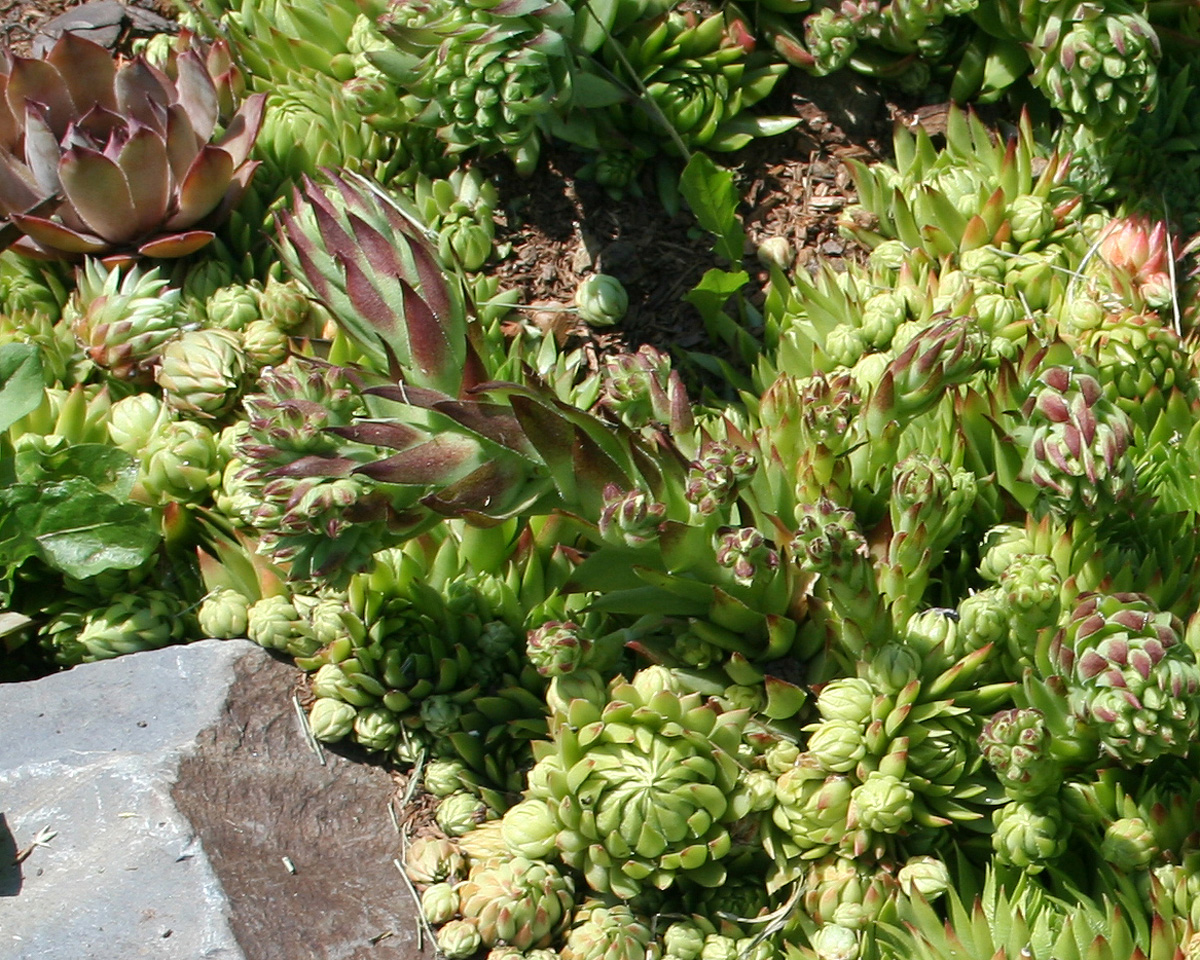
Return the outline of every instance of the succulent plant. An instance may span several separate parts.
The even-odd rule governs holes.
[[[241,638],[246,636],[250,603],[245,596],[236,590],[226,587],[221,587],[213,591],[204,599],[197,613],[200,630],[204,636],[221,639]]]
[[[136,266],[123,275],[118,268],[107,269],[99,260],[88,260],[78,274],[77,287],[64,311],[64,319],[69,322],[88,359],[120,381],[144,385],[152,382],[154,368],[166,343],[180,333],[180,291],[168,288],[168,283],[157,268],[144,272]]]
[[[455,885],[447,882],[441,882],[429,885],[422,893],[420,901],[422,913],[428,922],[435,925],[444,924],[455,918],[458,913],[460,901],[460,895]]]
[[[1182,642],[1182,623],[1172,613],[1160,612],[1145,594],[1082,594],[1064,627],[1055,635],[1050,657],[1065,675],[1073,710],[1098,737],[1102,750],[1124,764],[1146,763],[1163,754],[1184,752],[1195,737],[1200,718],[1200,670],[1190,646]]]
[[[418,104],[414,122],[433,128],[452,154],[477,149],[484,155],[502,153],[510,157],[520,175],[530,175],[540,151],[541,133],[557,111],[565,111],[572,97],[572,53],[561,30],[570,30],[573,13],[567,5],[538,0],[517,7],[489,3],[469,12],[449,3],[396,4],[380,22],[383,33],[395,43],[395,50],[374,50],[366,56]]]
[[[381,370],[398,363],[411,384],[457,395],[468,357],[462,292],[443,273],[418,222],[379,186],[363,178],[333,176],[331,188],[323,189],[307,178],[293,197],[293,211],[281,217],[284,262],[330,311],[336,321]]]
[[[451,880],[458,880],[465,877],[467,864],[466,858],[456,844],[446,839],[431,837],[419,837],[409,844],[404,857],[405,871],[408,877],[415,883],[430,884]]]
[[[499,203],[499,195],[494,184],[486,179],[478,168],[472,168],[454,170],[447,178],[432,180],[426,177],[419,177],[414,187],[416,203],[425,224],[437,234],[438,256],[445,265],[460,264],[465,271],[478,271],[491,256],[495,234],[493,210]]]
[[[209,499],[219,480],[222,465],[213,432],[199,422],[167,420],[139,453],[141,462],[138,480],[140,498],[154,505],[173,501],[183,503],[201,503]]]
[[[251,323],[260,319],[260,294],[258,290],[246,285],[231,285],[218,288],[206,299],[204,311],[206,322],[209,327],[224,329],[234,331],[243,331]]]
[[[1053,796],[1044,796],[1031,800],[1012,800],[995,810],[992,817],[994,826],[993,845],[998,860],[1034,873],[1040,872],[1066,852],[1069,844],[1070,824],[1057,798]]]
[[[610,905],[601,900],[587,900],[581,904],[576,913],[574,922],[567,934],[560,952],[561,960],[642,960],[655,954],[651,927],[626,904],[619,903]]]
[[[1051,754],[1051,734],[1040,711],[1027,708],[1002,711],[994,715],[983,728],[978,741],[984,756],[1011,797],[1026,798],[1053,791],[1062,780],[1062,767]]]
[[[548,946],[569,925],[574,907],[574,881],[553,865],[517,856],[503,862],[483,863],[472,868],[466,880],[457,887],[462,917],[475,921],[484,945],[489,947],[504,943],[524,950]]]
[[[1041,28],[1033,39],[1032,49],[1037,70],[1033,79],[1070,121],[1084,126],[1099,137],[1129,125],[1142,110],[1152,109],[1158,100],[1157,66],[1161,51],[1158,35],[1135,5],[1117,2],[1099,4],[1065,0],[1041,15]]]
[[[182,613],[182,605],[177,597],[160,589],[117,594],[106,604],[86,609],[72,606],[59,613],[44,626],[41,632],[41,641],[58,665],[66,666],[112,658],[128,653],[159,648],[191,639],[189,623]]]
[[[246,373],[246,359],[241,336],[236,332],[218,329],[205,329],[184,332],[164,347],[155,374],[155,381],[163,391],[166,405],[182,415],[204,420],[219,419],[229,412],[240,398]]]
[[[471,957],[480,949],[482,941],[477,925],[467,920],[456,919],[450,921],[440,928],[437,935],[438,950],[449,960],[466,960]]]
[[[592,274],[582,280],[576,288],[574,302],[581,318],[591,326],[601,327],[614,325],[624,317],[629,305],[628,295],[624,287],[617,278],[607,274]]]
[[[308,724],[313,736],[318,740],[331,743],[338,742],[352,733],[357,716],[357,710],[353,705],[330,698],[321,698],[316,701],[308,716]]]
[[[310,627],[290,597],[283,595],[274,595],[261,598],[250,607],[248,613],[247,638],[266,648],[290,653],[294,656],[305,656],[315,651],[317,646]]]
[[[439,827],[449,836],[461,836],[471,831],[486,815],[486,805],[477,797],[468,791],[459,791],[441,799],[436,809],[435,818]],[[389,747],[393,745],[399,732],[399,725],[393,714],[379,707],[379,715],[387,714],[392,730]]]
[[[742,148],[756,137],[780,134],[795,126],[795,118],[752,116],[748,110],[768,95],[787,67],[754,48],[754,41],[742,16],[732,9],[703,18],[692,12],[670,11],[666,16],[645,20],[631,28],[620,58],[607,46],[604,51],[612,74],[627,82],[630,69],[636,77],[634,84],[652,102],[650,106],[621,98],[608,108],[606,120],[615,130],[608,137],[614,145],[634,139],[634,156],[651,156],[659,151],[686,157],[692,150],[729,151]],[[606,135],[602,129],[600,142],[605,143]]]
[[[1027,426],[1024,431],[1028,437],[1026,474],[1033,483],[1045,491],[1051,503],[1067,510],[1078,508],[1091,509],[1102,500],[1120,500],[1132,491],[1132,465],[1125,455],[1131,439],[1131,421],[1127,415],[1104,397],[1100,384],[1088,370],[1057,366],[1043,372],[1039,378],[1041,386],[1030,395],[1022,410]]]
[[[139,57],[119,63],[102,47],[67,31],[42,61],[12,56],[3,74],[4,182],[0,210],[21,235],[14,248],[33,256],[77,258],[81,255],[183,257],[207,245],[215,236],[206,226],[221,220],[247,186],[257,164],[247,159],[261,124],[263,97],[249,97],[234,116],[225,118],[225,133],[213,140],[220,116],[218,89],[203,59],[193,50],[177,56],[174,80]]]
[[[726,875],[721,861],[731,846],[727,824],[736,816],[727,798],[737,778],[734,757],[745,713],[728,712],[694,694],[681,696],[665,688],[656,689],[649,673],[632,681],[615,683],[604,708],[580,698],[567,704],[568,715],[554,721],[554,743],[537,747],[540,771],[531,776],[531,797],[545,800],[561,826],[557,841],[563,861],[581,871],[592,889],[630,900],[645,887],[667,888],[679,874],[703,885],[719,885]],[[577,731],[590,724],[596,735],[583,741]],[[574,781],[571,771],[589,771],[582,781]],[[644,771],[640,778],[628,776],[633,768]]]

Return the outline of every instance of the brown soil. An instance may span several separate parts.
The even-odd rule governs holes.
[[[667,351],[713,351],[697,311],[682,298],[709,268],[725,265],[712,254],[712,241],[686,212],[671,218],[647,184],[644,196],[614,200],[595,184],[572,177],[583,161],[570,151],[550,149],[531,180],[500,179],[505,209],[497,240],[511,245],[511,255],[490,268],[505,286],[521,288],[526,303],[564,308],[571,303],[578,281],[594,271],[614,274],[630,293],[630,311],[618,328],[597,332],[566,322],[571,335],[592,338],[603,353],[648,344]],[[835,83],[792,72],[772,97],[770,112],[801,117],[801,124],[785,135],[759,140],[741,152],[714,158],[734,171],[742,202],[740,213],[748,235],[743,267],[755,282],[766,277],[753,252],[765,238],[783,237],[796,253],[798,266],[860,254],[838,235],[837,216],[855,198],[846,158],[875,159],[889,154],[892,120],[906,115],[872,87],[841,78]],[[562,321],[563,313],[546,313],[545,322]]]

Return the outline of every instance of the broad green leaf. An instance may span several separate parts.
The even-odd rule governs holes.
[[[148,559],[161,541],[159,526],[152,510],[138,504],[123,502],[98,489],[87,479],[77,477],[65,481],[43,485],[20,484],[0,491],[0,513],[7,513],[11,523],[0,526],[0,562],[17,562],[36,554],[54,569],[82,580],[110,569],[133,569]]]
[[[11,343],[0,346],[0,431],[7,430],[14,422],[36,409],[44,397],[45,387],[39,351],[35,345],[23,343]]]
[[[17,480],[22,483],[41,484],[68,480],[77,477],[88,480],[99,490],[120,501],[126,501],[137,478],[138,468],[134,458],[118,448],[103,444],[76,444],[57,451],[47,452],[30,448],[21,450],[15,455]]]
[[[680,178],[680,189],[700,224],[718,237],[714,250],[732,263],[741,263],[745,236],[737,214],[738,195],[730,172],[719,167],[705,155],[697,153],[689,161]]]

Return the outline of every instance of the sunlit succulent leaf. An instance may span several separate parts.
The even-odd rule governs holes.
[[[72,148],[64,153],[59,170],[61,182],[79,216],[99,236],[111,243],[123,243],[136,237],[136,214],[127,178],[116,162],[98,152],[82,148]]]

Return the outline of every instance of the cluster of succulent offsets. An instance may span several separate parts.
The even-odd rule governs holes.
[[[189,13],[187,29],[124,59],[68,35],[43,59],[7,58],[0,77],[0,371],[0,675],[11,678],[201,638],[248,638],[305,670],[312,738],[400,768],[435,800],[433,819],[403,846],[403,864],[442,954],[455,960],[883,960],[1023,956],[1038,960],[1184,960],[1200,952],[1200,484],[1196,279],[1172,211],[1108,202],[1131,174],[1114,156],[1141,129],[1178,148],[1192,133],[1185,105],[1155,103],[1161,66],[1187,61],[1171,44],[1200,35],[1200,17],[1166,0],[767,1],[700,16],[661,1],[208,2]],[[681,162],[786,131],[795,120],[754,114],[792,64],[815,74],[852,68],[913,90],[935,80],[959,98],[1041,91],[1008,128],[950,108],[943,138],[898,125],[890,162],[849,162],[857,193],[837,225],[863,255],[788,271],[788,258],[764,257],[763,296],[742,300],[738,368],[725,355],[695,366],[726,371],[737,393],[695,389],[671,355],[648,346],[597,356],[506,316],[520,298],[489,275],[504,201],[494,171],[532,174],[547,143],[579,150],[582,173],[614,195],[639,190],[651,160],[665,199],[717,204],[720,171],[674,186]],[[632,304],[617,277],[592,274],[567,309],[590,327],[618,327]],[[1185,100],[1191,81],[1180,70],[1168,87]]]

